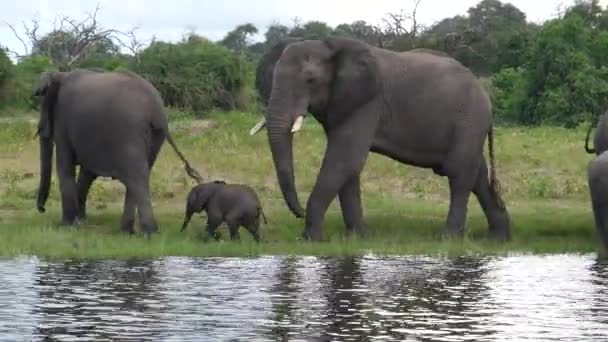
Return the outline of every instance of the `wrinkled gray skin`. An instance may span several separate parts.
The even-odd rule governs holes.
[[[601,153],[589,163],[587,173],[588,171],[588,183],[596,227],[598,234],[605,249],[608,249],[608,150]]]
[[[86,216],[86,200],[90,188],[96,177],[110,177],[123,183],[126,188],[121,228],[125,232],[134,233],[135,208],[138,212],[142,230],[148,235],[158,230],[150,201],[149,179],[151,170],[163,143],[166,138],[184,162],[189,175],[201,182],[200,176],[190,166],[171,139],[161,96],[151,84],[137,75],[129,72],[100,72],[88,70],[77,70],[70,72],[51,72],[42,74],[39,83],[33,91],[33,96],[42,96],[41,113],[38,130],[41,156],[40,171],[40,182],[37,205],[39,211],[44,213],[50,187],[54,144],[56,148],[56,167],[59,179],[62,209],[62,224],[75,225]],[[77,164],[80,168],[77,181],[75,171]]]
[[[487,218],[490,236],[507,241],[511,236],[510,218],[499,193],[494,165],[492,115],[492,106],[488,95],[474,75],[457,61],[439,52],[430,53],[423,49],[399,53],[373,47],[357,40],[342,38],[330,38],[325,40],[296,41],[286,45],[281,54],[271,50],[276,63],[270,63],[269,58],[261,60],[272,73],[271,88],[266,119],[267,134],[280,187],[287,205],[296,217],[305,217],[304,238],[317,241],[322,239],[322,226],[325,213],[332,200],[338,195],[347,233],[358,232],[364,236],[366,230],[361,203],[360,175],[370,151],[406,164],[432,169],[436,174],[448,177],[450,189],[450,204],[444,232],[451,236],[463,236],[467,212],[467,204],[471,191],[476,195]],[[319,174],[304,211],[298,199],[294,183],[292,147],[292,130],[297,130],[297,117],[310,113],[322,124],[327,137],[327,147]],[[489,137],[490,177],[483,151],[485,136]],[[266,90],[257,88],[262,96]]]
[[[585,149],[587,153],[599,155],[608,149],[608,111],[601,115],[600,115],[597,122],[592,122],[587,132],[585,143]],[[594,147],[592,148],[589,147],[589,143],[591,132],[595,126],[594,142],[593,140]]]
[[[198,213],[205,211],[207,215],[207,233],[218,241],[220,236],[216,229],[224,222],[228,225],[231,239],[235,240],[239,239],[239,235],[238,230],[240,226],[245,227],[251,234],[255,241],[259,242],[260,238],[259,232],[260,224],[260,216],[264,217],[264,223],[268,223],[264,214],[258,197],[253,189],[246,185],[234,184],[227,184],[223,181],[214,181],[208,183],[198,184],[188,194],[184,220],[181,231],[185,230],[194,213]]]

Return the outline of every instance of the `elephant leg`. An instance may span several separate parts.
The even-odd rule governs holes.
[[[339,191],[339,199],[347,234],[350,235],[355,232],[362,236],[367,235],[367,228],[363,218],[363,213],[361,201],[360,182],[360,175],[358,174],[349,179],[342,187]]]
[[[78,205],[77,188],[75,178],[75,167],[74,158],[71,151],[64,151],[58,148],[58,151],[56,161],[56,167],[58,175],[61,195],[62,211],[62,225],[73,225],[78,224]]]
[[[79,208],[79,219],[86,219],[86,205],[88,194],[93,182],[96,180],[97,176],[91,172],[85,169],[81,166],[79,171],[77,185],[78,198]]]
[[[501,240],[511,240],[511,233],[510,218],[507,209],[501,206],[499,201],[500,197],[500,194],[496,193],[489,184],[487,164],[484,158],[482,160],[476,182],[473,191],[487,219],[489,232],[491,237]]]
[[[221,216],[217,216],[213,214],[208,212],[207,223],[206,229],[209,236],[217,241],[219,240],[221,236],[220,235],[218,231],[217,233],[217,228],[221,225],[222,221],[222,220]]]
[[[136,203],[136,199],[131,188],[126,187],[126,191],[124,201],[123,212],[121,220],[121,230],[126,233],[133,234],[135,233],[134,228],[135,215]]]
[[[226,215],[226,222],[228,226],[230,235],[230,239],[234,241],[240,239],[240,236],[239,231],[241,214],[239,210],[233,210]]]
[[[328,139],[326,152],[314,187],[308,199],[306,209],[306,224],[303,238],[319,242],[322,238],[322,226],[325,214],[331,202],[348,181],[355,177],[359,177],[367,159],[375,131],[376,123],[373,113],[369,113],[368,108],[350,116],[348,121],[328,131],[327,135]],[[347,215],[353,218],[358,213],[354,210]],[[346,189],[347,194],[355,191]],[[353,224],[360,223],[353,220]]]
[[[596,229],[598,236],[601,240],[602,244],[605,249],[608,249],[608,202],[606,198],[603,198],[604,194],[593,194],[595,190],[591,189],[592,193],[591,199],[592,201],[592,207]]]
[[[137,208],[140,223],[142,231],[147,235],[150,236],[150,234],[158,231],[158,226],[154,217],[151,201],[151,196],[149,188],[149,171],[147,168],[141,171],[139,176],[127,183],[127,192],[132,196]],[[130,201],[126,200],[125,203]]]
[[[256,218],[256,219],[244,226],[246,227],[246,228],[250,233],[255,241],[258,242],[260,241],[259,228],[260,230],[260,222],[259,218]]]
[[[148,165],[151,170],[155,162],[163,144],[165,139],[165,136],[163,130],[157,129],[152,129],[152,136],[150,146],[150,152],[148,158]]]
[[[470,175],[462,175],[449,178],[450,196],[450,202],[448,214],[444,231],[448,236],[457,237],[462,237],[464,234],[465,225],[467,213],[468,202],[472,189],[474,180],[471,179]]]

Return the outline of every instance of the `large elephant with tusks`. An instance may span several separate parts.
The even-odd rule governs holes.
[[[511,226],[508,212],[499,193],[494,159],[492,107],[489,96],[473,73],[457,61],[440,53],[421,49],[404,52],[395,52],[371,46],[359,40],[344,38],[329,38],[321,40],[299,40],[277,44],[262,59],[256,76],[265,78],[256,82],[260,95],[269,94],[267,116],[251,130],[251,135],[266,128],[278,181],[287,205],[296,217],[305,217],[304,238],[321,241],[323,218],[332,200],[338,196],[347,233],[367,233],[361,202],[360,175],[370,152],[375,152],[406,164],[432,169],[437,174],[449,178],[450,204],[444,230],[445,236],[463,236],[467,212],[467,203],[471,193],[475,194],[487,218],[490,235],[500,240],[508,240],[511,236]],[[294,182],[292,146],[293,133],[300,129],[308,112],[323,126],[327,139],[327,146],[318,177],[304,210],[300,204]],[[490,172],[483,151],[486,136],[489,144]]]
[[[187,167],[188,174],[198,182],[202,181],[201,177],[189,164],[175,144],[168,130],[168,124],[162,99],[158,91],[149,82],[138,75],[130,72],[102,72],[90,70],[77,70],[69,72],[48,72],[41,75],[39,84],[33,89],[33,95],[42,97],[41,111],[38,132],[40,144],[40,182],[37,205],[39,211],[43,213],[49,193],[52,167],[53,144],[56,148],[56,166],[61,194],[62,224],[74,225],[86,216],[86,200],[90,188],[96,177],[108,177],[119,180],[126,188],[121,228],[125,232],[133,233],[135,214],[137,208],[142,229],[148,235],[158,230],[151,203],[149,184],[151,170],[163,143],[166,138]],[[76,166],[81,166],[76,180]]]

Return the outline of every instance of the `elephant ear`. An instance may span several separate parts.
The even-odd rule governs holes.
[[[292,43],[304,40],[303,38],[297,37],[288,37],[272,46],[262,57],[256,68],[255,86],[259,96],[265,106],[267,105],[271,94],[274,69],[275,66],[280,57],[287,46]]]
[[[325,44],[332,50],[331,59],[333,70],[333,78],[331,86],[331,93],[329,101],[329,112],[333,115],[349,113],[373,99],[380,92],[381,86],[380,82],[379,66],[375,57],[372,53],[370,46],[363,42],[358,40],[347,38],[329,38],[324,40]]]
[[[56,103],[61,81],[64,74],[61,72],[46,72],[41,74],[39,82],[34,88],[32,94],[34,96],[41,96],[43,97],[40,109],[40,120],[38,126],[37,134],[44,138],[51,138],[53,134],[54,108]]]

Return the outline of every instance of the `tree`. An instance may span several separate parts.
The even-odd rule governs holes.
[[[320,39],[325,38],[329,36],[333,33],[333,29],[325,23],[320,21],[310,21],[301,26],[296,22],[295,26],[291,29],[289,35],[301,37],[307,39]]]
[[[538,37],[530,55],[530,59],[526,66],[528,73],[527,90],[523,100],[520,122],[527,124],[549,123],[554,124],[560,123],[568,127],[573,127],[590,116],[604,111],[608,105],[608,67],[604,66],[597,67],[594,62],[589,52],[594,44],[593,28],[586,24],[584,19],[577,15],[571,15],[561,19],[553,20],[545,24]]]
[[[256,26],[250,23],[246,23],[238,26],[227,34],[219,43],[227,48],[239,53],[244,53],[248,47],[251,43],[250,36],[258,33],[258,30]]]
[[[266,48],[270,48],[286,38],[290,33],[290,28],[284,25],[276,23],[269,26],[264,34],[265,38],[265,42]]]
[[[61,69],[69,69],[91,54],[98,53],[117,55],[119,50],[119,46],[126,48],[136,56],[142,45],[136,38],[134,33],[136,28],[126,33],[115,29],[107,29],[99,25],[97,21],[97,15],[100,9],[98,5],[93,13],[88,14],[84,19],[80,21],[65,16],[55,19],[52,31],[41,35],[39,31],[40,27],[38,20],[32,20],[30,25],[23,23],[26,38],[22,37],[17,31],[14,25],[7,24],[24,48],[26,54],[20,54],[14,51],[11,52],[20,59],[32,55],[48,57],[52,63]],[[29,45],[25,40],[29,40]]]

